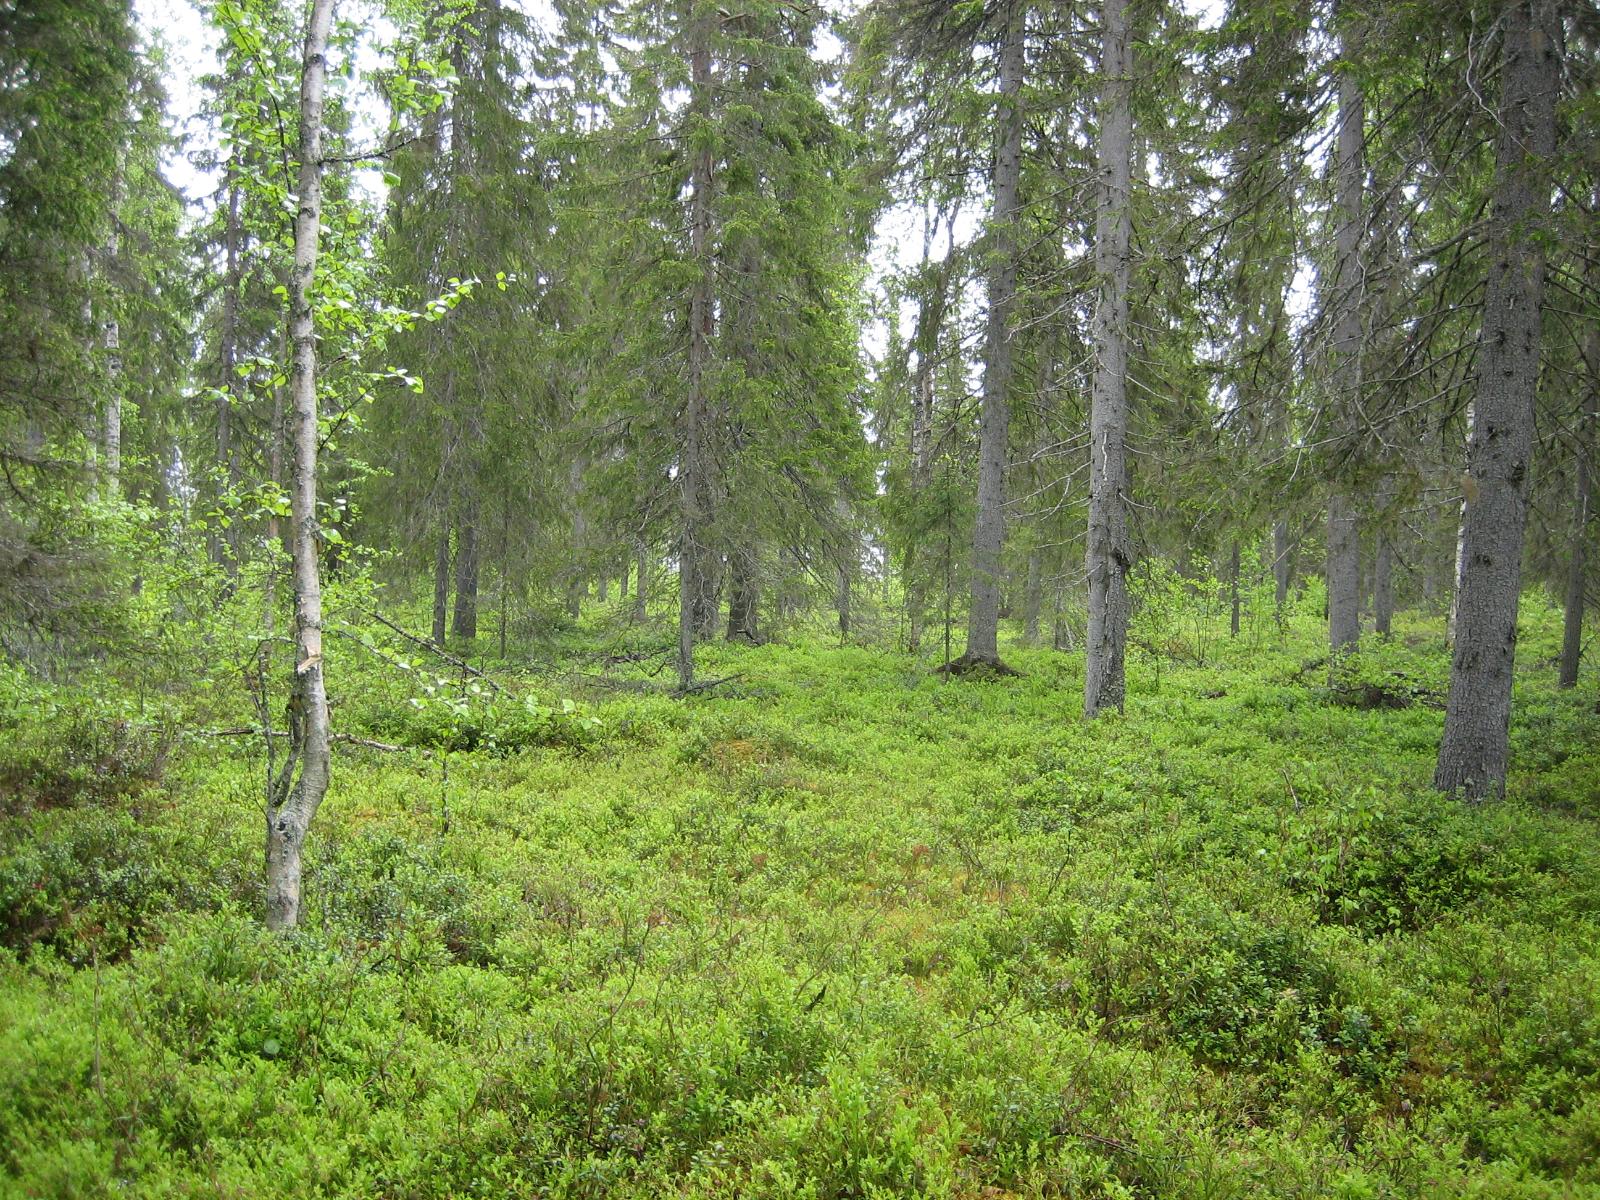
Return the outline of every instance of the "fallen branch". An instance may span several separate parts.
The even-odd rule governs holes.
[[[610,676],[585,672],[570,672],[570,678],[618,690],[639,693],[652,693],[661,691],[659,687],[642,680],[616,678]]]
[[[412,643],[426,650],[454,666],[483,681],[497,694],[505,694],[505,689],[484,672],[446,651],[430,640],[422,638],[407,631],[374,610],[366,610],[367,614],[383,625]]]
[[[647,662],[657,658],[668,658],[676,654],[676,646],[663,648],[595,654],[588,656],[610,666]]]
[[[673,694],[681,697],[691,694],[712,689],[721,685],[744,677],[745,673],[741,672],[729,676],[690,685],[684,688],[675,689]]]
[[[419,748],[381,742],[377,740],[359,737],[348,733],[333,733],[331,740],[336,743],[349,744],[364,748],[386,752],[397,752]],[[431,755],[431,751],[423,749],[422,753],[426,756]]]
[[[248,736],[263,736],[273,739],[286,739],[290,736],[287,731],[269,730],[247,726],[221,729],[187,731],[193,736],[218,738]],[[335,732],[331,736],[332,742],[387,752],[398,752],[419,748],[388,743],[351,734]],[[422,752],[425,756],[432,753],[424,748]]]
[[[1304,662],[1300,668],[1291,675],[1291,682],[1298,682],[1304,679],[1310,673],[1328,665],[1329,661],[1327,655]]]
[[[1071,1130],[1071,1135],[1098,1145],[1127,1154],[1137,1155],[1139,1151],[1137,1147],[1121,1139],[1084,1130]]]
[[[1164,648],[1147,639],[1130,635],[1127,639],[1128,644],[1136,647],[1153,658],[1164,659],[1177,663],[1186,663],[1202,670],[1207,666],[1204,656],[1175,639]]]

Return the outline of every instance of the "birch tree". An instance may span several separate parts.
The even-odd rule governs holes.
[[[293,269],[290,278],[288,336],[292,351],[291,392],[291,530],[295,652],[288,711],[288,756],[273,781],[266,812],[267,925],[274,930],[293,929],[299,922],[301,892],[301,855],[306,834],[327,791],[330,778],[330,723],[323,668],[322,611],[317,505],[318,418],[316,337],[312,291],[317,269],[322,201],[323,115],[327,76],[327,50],[335,0],[312,0],[304,42],[299,105],[298,167]]]

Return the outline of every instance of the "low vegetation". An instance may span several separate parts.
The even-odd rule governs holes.
[[[1007,645],[1017,679],[942,678],[928,661],[797,633],[783,645],[704,647],[703,675],[732,680],[679,700],[653,671],[671,650],[595,618],[481,664],[488,682],[423,657],[376,625],[339,642],[337,672],[335,785],[309,842],[303,927],[288,937],[262,929],[261,744],[221,678],[172,694],[109,677],[56,688],[14,672],[4,679],[0,880],[0,1190],[19,1196],[1079,1197],[1562,1197],[1600,1193],[1600,755],[1593,738],[1594,685],[1558,692],[1550,667],[1560,616],[1531,598],[1525,611],[1507,799],[1468,807],[1430,788],[1443,715],[1435,705],[1352,703],[1354,682],[1426,696],[1447,671],[1440,620],[1410,615],[1339,677],[1304,668],[1324,642],[1313,595],[1299,614],[1232,639],[1201,622],[1174,623],[1164,661],[1136,651],[1126,715],[1081,720],[1082,657]]]

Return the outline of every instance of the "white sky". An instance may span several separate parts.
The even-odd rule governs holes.
[[[197,117],[202,98],[198,82],[201,77],[217,70],[215,31],[204,21],[190,0],[134,0],[134,8],[141,30],[160,46],[166,57],[165,84],[167,89],[169,117],[179,135],[196,140],[196,148],[203,147],[209,132]],[[198,202],[212,190],[211,180],[189,162],[187,151],[170,156],[164,167],[169,181],[181,189],[191,202]]]

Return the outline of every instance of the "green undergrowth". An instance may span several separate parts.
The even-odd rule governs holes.
[[[1541,648],[1556,637],[1553,614],[1533,604],[1524,636],[1508,800],[1471,809],[1429,791],[1446,663],[1437,622],[1414,618],[1339,674],[1318,666],[1315,622],[1232,644],[1224,632],[1161,662],[1136,651],[1126,715],[1081,721],[1082,657],[1008,646],[1014,680],[945,680],[903,653],[818,643],[704,648],[700,676],[729,682],[678,700],[651,655],[670,635],[580,630],[535,679],[508,659],[488,666],[505,694],[433,664],[331,667],[337,728],[402,747],[389,753],[345,744],[308,850],[305,927],[290,939],[260,931],[260,747],[248,737],[178,738],[168,717],[81,719],[70,696],[9,679],[0,725],[0,1194],[24,1196],[661,1197],[1560,1197],[1600,1194],[1600,776],[1594,684],[1560,694]],[[1367,704],[1368,682],[1396,698]]]

